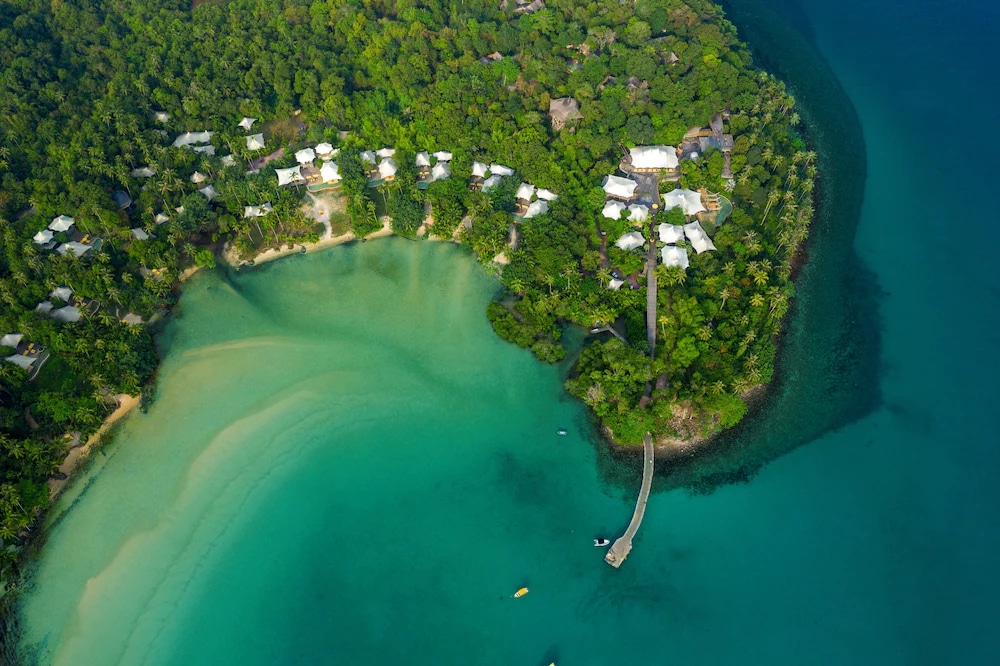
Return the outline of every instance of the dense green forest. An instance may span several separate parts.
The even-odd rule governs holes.
[[[316,225],[300,213],[301,188],[278,188],[273,169],[292,165],[292,151],[324,140],[342,149],[338,158],[348,222],[360,237],[380,227],[375,204],[380,198],[398,234],[414,236],[429,203],[437,236],[456,236],[501,278],[508,294],[487,313],[498,333],[550,362],[564,357],[560,325],[614,323],[627,342],[606,334],[593,337],[566,386],[589,405],[620,442],[635,443],[649,430],[662,440],[704,435],[737,422],[746,412],[745,393],[771,378],[778,329],[793,294],[791,261],[808,232],[815,167],[800,135],[793,100],[781,83],[758,71],[718,7],[703,0],[549,0],[533,14],[514,3],[447,0],[239,0],[203,3],[174,0],[0,0],[0,335],[19,334],[48,354],[40,370],[0,361],[0,537],[9,547],[48,499],[45,483],[66,453],[66,433],[93,433],[120,393],[138,394],[149,382],[158,362],[150,330],[176,299],[177,279],[188,266],[212,265],[224,241],[248,256],[259,248],[316,239]],[[633,226],[627,221],[602,218],[604,176],[614,173],[627,147],[648,144],[674,146],[725,108],[732,145],[732,179],[723,179],[723,155],[713,150],[681,164],[680,187],[726,193],[734,210],[720,226],[705,225],[718,251],[691,255],[689,269],[656,267],[657,340],[653,357],[647,339],[645,253],[603,247],[599,224],[610,242]],[[547,213],[518,224],[516,249],[508,246],[517,184],[523,180],[560,194]],[[32,240],[59,214],[73,217],[76,231],[55,233],[54,241],[101,238],[85,256],[61,255]],[[366,186],[359,150],[395,147],[399,176],[375,190]],[[451,177],[418,191],[413,156],[421,150],[454,152]],[[518,172],[487,193],[468,188],[473,160],[506,164]],[[552,98],[576,98],[582,118],[555,130],[547,114]],[[216,155],[170,145],[181,132],[212,130]],[[244,115],[259,119],[267,147],[251,152],[238,123]],[[61,321],[36,308],[46,300],[57,308],[75,303],[84,314],[80,321]],[[247,168],[251,160],[282,147],[288,151],[255,173]],[[273,215],[244,219],[243,206],[272,202]],[[653,223],[685,221],[676,210],[652,216],[643,230],[650,239]],[[632,276],[638,288],[607,289],[613,273]],[[208,183],[220,195],[211,202],[198,191]],[[502,251],[509,262],[501,268],[490,261]],[[69,286],[73,303],[52,294]],[[14,345],[0,349],[0,358],[18,352]],[[15,551],[0,547],[0,562]]]

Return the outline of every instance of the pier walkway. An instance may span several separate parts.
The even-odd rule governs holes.
[[[643,444],[644,448],[643,475],[639,494],[630,524],[623,535],[615,541],[605,556],[605,561],[617,569],[627,557],[632,548],[632,541],[636,534],[643,519],[652,481],[654,452],[651,435],[646,433]]]

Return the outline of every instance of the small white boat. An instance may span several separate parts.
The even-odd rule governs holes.
[[[603,547],[607,546],[611,544],[611,540],[604,538],[594,539],[594,547]]]
[[[567,430],[563,429],[559,429],[557,432],[557,434],[563,436],[567,435]]]

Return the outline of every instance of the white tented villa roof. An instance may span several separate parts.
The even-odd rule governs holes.
[[[279,186],[294,184],[303,180],[300,169],[300,166],[283,169],[275,169],[275,172],[278,179]]]
[[[360,152],[360,158],[363,163],[369,163],[374,164],[378,161],[375,153],[369,150],[365,150]]]
[[[384,180],[394,176],[398,169],[397,164],[390,158],[384,158],[378,165],[379,177]]]
[[[619,279],[613,279],[608,282],[607,288],[611,290],[616,291],[620,289],[620,287],[624,285],[624,281]]]
[[[326,142],[322,142],[315,147],[315,151],[318,156],[323,157],[329,157],[334,155],[334,148],[330,143]]]
[[[65,306],[65,307],[54,309],[49,313],[52,318],[65,323],[70,323],[78,321],[82,318],[82,314],[78,308],[74,306]]]
[[[199,184],[207,180],[207,176],[196,170],[190,177],[190,181],[195,184]]]
[[[448,151],[438,151],[432,154],[439,161],[450,161],[452,158],[452,153]]]
[[[27,371],[31,367],[35,360],[34,358],[20,354],[15,354],[5,357],[5,360],[19,366]]]
[[[518,200],[530,201],[535,191],[535,187],[531,184],[522,182],[517,191],[515,197]]]
[[[540,189],[536,192],[536,196],[540,199],[548,201],[553,201],[558,198],[558,195],[551,191],[547,189]]]
[[[155,112],[154,115],[154,119],[161,123],[165,123],[169,121],[170,115],[164,112]]]
[[[132,177],[139,178],[147,178],[151,177],[155,175],[155,171],[147,166],[133,169],[131,173]]]
[[[311,165],[314,161],[316,157],[315,151],[311,148],[304,148],[295,153],[296,160],[303,165]]]
[[[138,227],[131,229],[132,236],[138,240],[148,240],[150,237],[148,233],[143,229]]]
[[[429,152],[423,151],[417,153],[415,157],[415,165],[419,167],[430,166],[430,157]]]
[[[46,300],[41,302],[36,306],[35,310],[44,314],[49,314],[54,306],[50,301]]]
[[[257,120],[256,118],[243,117],[241,121],[238,124],[238,126],[246,131],[250,131],[253,125]]]
[[[514,170],[512,168],[499,164],[491,164],[489,167],[490,172],[494,175],[497,175],[502,177],[506,176],[510,176],[514,174]]]
[[[639,184],[634,180],[613,175],[607,175],[602,183],[602,187],[608,196],[616,198],[628,200],[634,197],[635,190]]]
[[[524,219],[528,219],[548,212],[548,203],[544,200],[536,200],[530,204],[522,217]]]
[[[378,157],[383,159],[392,157],[396,152],[394,148],[382,148],[375,152]]]
[[[477,161],[475,161],[472,166],[472,175],[475,176],[485,178],[488,171],[487,165]]]
[[[245,206],[243,218],[261,217],[265,216],[273,209],[270,201],[259,206]]]
[[[323,183],[327,183],[339,181],[341,177],[339,173],[339,168],[337,164],[333,162],[324,162],[320,170],[321,179]]]
[[[14,347],[15,348],[19,345],[24,336],[19,333],[10,333],[0,337],[0,346]]]
[[[74,291],[70,288],[65,286],[63,287],[58,287],[52,290],[49,294],[50,298],[54,298],[68,303]]]
[[[433,182],[447,178],[451,175],[449,166],[445,161],[440,161],[433,166],[431,173],[431,181]]]
[[[169,217],[163,213],[158,213],[154,219],[154,223],[158,225],[169,221]]]
[[[265,145],[263,133],[251,135],[246,137],[247,150],[259,150],[264,149]]]
[[[620,218],[622,212],[626,210],[626,205],[619,201],[614,200],[607,201],[602,210],[602,215],[607,218],[616,220]]]
[[[91,245],[73,241],[62,244],[56,250],[62,255],[71,254],[79,257],[84,255],[91,249]]]
[[[53,231],[47,229],[38,232],[34,235],[33,240],[36,244],[44,245],[52,241],[53,235],[54,237]]]
[[[629,213],[629,221],[645,221],[649,215],[649,209],[645,205],[639,204],[633,204],[628,207]]]
[[[693,215],[699,212],[706,210],[701,202],[701,197],[699,193],[685,189],[677,189],[663,195],[664,203],[664,210],[670,210],[674,208],[680,207],[685,215]]]
[[[663,264],[668,267],[677,266],[687,269],[689,265],[687,250],[683,248],[671,245],[666,245],[661,250],[661,255]]]
[[[670,244],[674,244],[683,238],[684,234],[683,227],[669,224],[667,223],[662,223],[658,225],[657,229],[660,242]]]
[[[211,156],[215,156],[216,149],[214,145],[206,145],[202,146],[191,146],[191,148],[194,152]]]
[[[659,145],[657,146],[638,146],[630,150],[631,166],[636,169],[672,169],[678,167],[678,161],[675,148]]]
[[[55,232],[63,232],[67,231],[73,227],[75,222],[73,218],[66,215],[59,215],[52,220],[48,226],[49,229]]]
[[[230,154],[221,157],[221,161],[224,166],[236,166],[236,161],[234,155]]]
[[[204,195],[209,202],[213,201],[213,200],[219,196],[213,185],[209,185],[201,189],[197,190]]]
[[[500,175],[493,174],[485,180],[482,187],[483,191],[487,191],[495,187],[499,184],[502,179]]]
[[[632,250],[640,248],[645,244],[645,239],[640,232],[630,232],[625,234],[616,241],[615,245],[623,250]]]
[[[715,251],[716,247],[701,226],[699,222],[696,221],[684,226],[684,233],[697,253],[701,253],[707,251]]]
[[[173,142],[173,147],[180,147],[188,145],[206,143],[210,142],[213,133],[210,131],[201,131],[199,132],[185,132],[179,135]]]

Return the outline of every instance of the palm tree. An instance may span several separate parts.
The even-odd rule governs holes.
[[[597,276],[602,285],[606,287],[612,278],[611,271],[607,268],[603,267],[597,271]]]
[[[762,307],[765,302],[764,296],[759,293],[755,293],[750,297],[750,302],[753,307]]]

